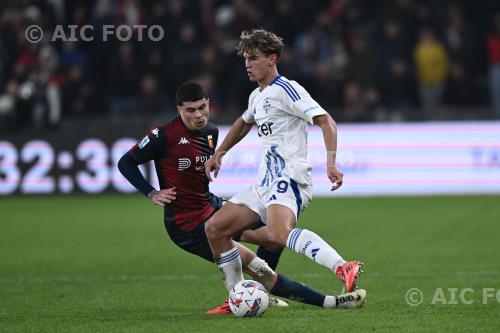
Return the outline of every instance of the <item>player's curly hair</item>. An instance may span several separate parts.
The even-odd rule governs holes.
[[[279,57],[281,56],[284,46],[283,39],[275,34],[271,32],[267,31],[263,29],[254,29],[250,31],[243,31],[240,36],[240,41],[237,47],[238,55],[242,56],[244,52],[248,52],[254,50],[258,50],[267,55],[275,54]]]

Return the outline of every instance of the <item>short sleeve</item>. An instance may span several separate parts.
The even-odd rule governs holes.
[[[146,134],[142,140],[132,147],[129,151],[135,160],[140,164],[153,160],[158,159],[164,156],[166,149],[166,137],[164,132],[162,128],[156,128]]]
[[[328,114],[309,94],[304,88],[294,81],[289,81],[285,87],[286,89],[284,98],[286,98],[289,108],[289,112],[293,115],[306,120],[308,123],[313,124],[313,118],[319,115]]]
[[[254,115],[254,109],[248,109],[243,113],[242,118],[243,119],[245,123],[252,124],[255,122]]]

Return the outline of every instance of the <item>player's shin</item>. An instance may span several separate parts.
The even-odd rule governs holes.
[[[294,228],[289,235],[286,244],[287,247],[298,253],[306,256],[317,263],[335,272],[337,268],[345,263],[345,260],[339,255],[337,251],[328,244],[319,236],[313,232],[306,229]]]

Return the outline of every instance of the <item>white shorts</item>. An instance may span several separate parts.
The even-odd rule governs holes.
[[[311,195],[312,185],[299,185],[293,180],[287,177],[281,177],[276,179],[267,187],[263,187],[254,185],[232,197],[229,201],[235,204],[240,204],[246,206],[259,215],[263,223],[266,224],[267,218],[266,210],[270,205],[279,204],[288,207],[294,212],[296,219],[299,215],[308,205],[313,197]]]

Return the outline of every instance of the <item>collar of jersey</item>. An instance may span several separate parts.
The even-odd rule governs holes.
[[[270,86],[274,84],[277,80],[281,78],[282,76],[278,73],[274,80],[269,84]]]
[[[273,80],[268,86],[272,86],[276,81],[282,77],[279,73],[278,73],[276,77]],[[259,87],[259,92],[262,93],[265,89],[267,86],[265,88],[261,90]]]

